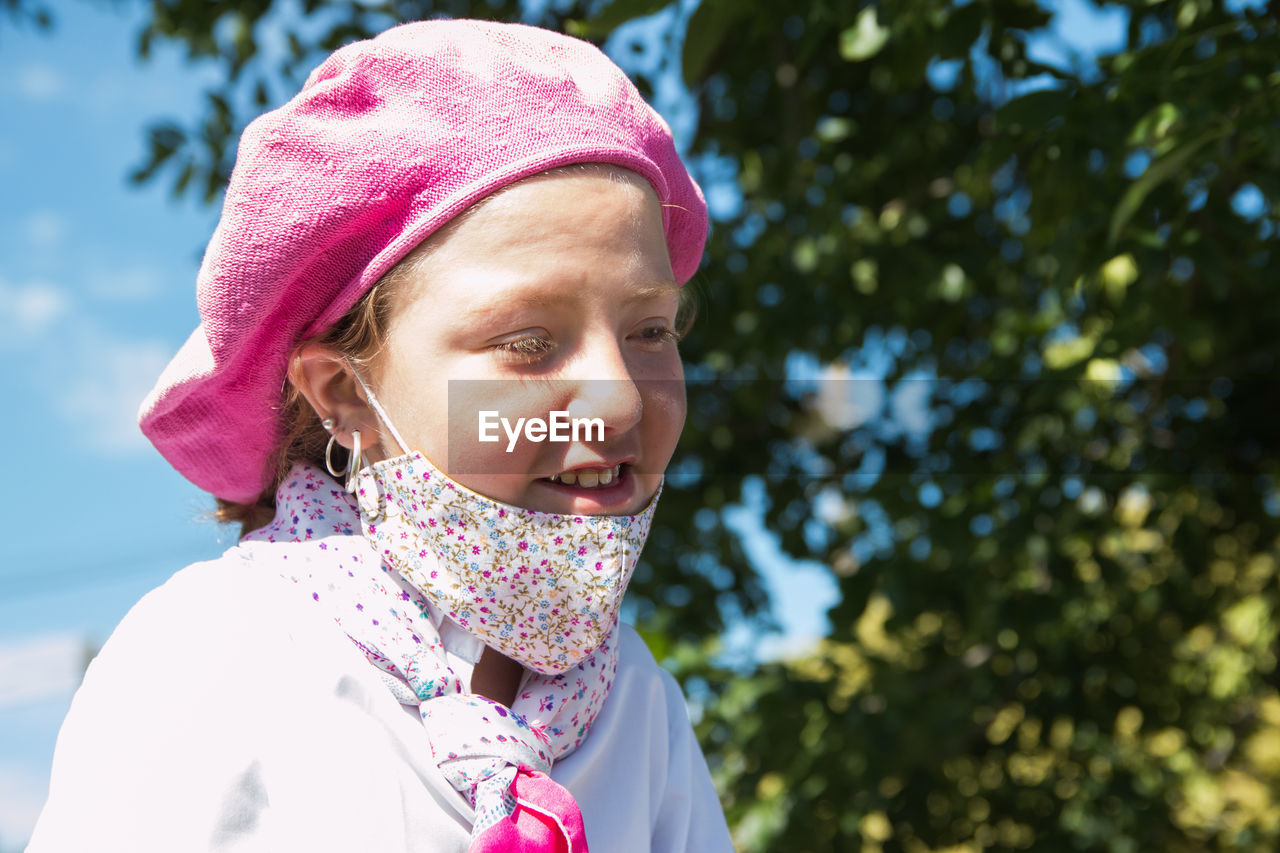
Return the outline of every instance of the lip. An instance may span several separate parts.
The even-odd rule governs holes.
[[[575,472],[587,469],[605,469],[614,467],[620,465],[634,465],[636,458],[634,455],[629,455],[615,458],[611,460],[603,460],[587,462],[574,467],[562,469],[553,473],[551,476],[569,472]]]
[[[598,515],[619,514],[636,503],[639,487],[631,462],[616,462],[623,465],[617,478],[607,486],[587,489],[548,480],[544,478],[536,481],[538,486],[557,496],[557,503],[568,503],[564,510],[555,510],[563,514],[586,515]],[[563,470],[568,471],[608,467],[599,463],[593,463]]]

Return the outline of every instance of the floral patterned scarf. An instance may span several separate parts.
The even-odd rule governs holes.
[[[336,481],[314,466],[296,464],[278,489],[274,522],[245,536],[239,549],[247,560],[279,559],[279,572],[327,612],[378,669],[401,703],[418,706],[440,771],[475,809],[470,852],[508,850],[553,850],[574,853],[587,850],[581,815],[570,793],[547,776],[553,762],[571,752],[583,741],[608,694],[617,669],[617,622],[603,644],[575,667],[556,676],[528,671],[510,708],[466,691],[450,665],[441,637],[442,617],[414,585],[385,564],[359,533],[360,518],[354,501]],[[274,551],[269,543],[291,543],[287,552]]]

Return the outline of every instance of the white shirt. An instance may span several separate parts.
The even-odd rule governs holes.
[[[262,565],[226,557],[186,568],[135,605],[90,666],[60,732],[53,762],[50,794],[28,848],[29,853],[71,850],[118,851],[466,851],[472,810],[437,770],[417,709],[400,704],[377,671],[334,623]],[[618,675],[587,740],[553,767],[550,775],[573,794],[581,810],[592,851],[732,851],[725,820],[676,683],[655,661],[633,629],[623,626]]]

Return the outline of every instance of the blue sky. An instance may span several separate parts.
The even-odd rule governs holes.
[[[216,213],[170,202],[160,188],[133,189],[124,177],[140,157],[146,121],[165,114],[190,115],[201,77],[168,55],[141,69],[132,58],[133,23],[97,4],[57,4],[58,26],[49,36],[16,29],[7,18],[0,23],[0,275],[0,391],[6,400],[5,517],[11,521],[7,560],[0,567],[0,850],[23,841],[45,794],[55,732],[79,677],[80,650],[86,642],[100,643],[132,603],[183,565],[221,552],[216,525],[195,520],[210,504],[152,450],[134,426],[137,404],[163,365],[196,323],[193,275]]]
[[[171,201],[162,186],[131,187],[125,176],[140,161],[146,124],[155,118],[196,116],[204,73],[162,51],[146,66],[132,56],[138,20],[102,4],[57,2],[57,29],[45,35],[0,21],[0,279],[0,391],[6,400],[5,517],[11,519],[8,558],[0,568],[0,851],[23,842],[45,797],[54,739],[78,680],[84,646],[101,643],[134,601],[188,563],[214,556],[230,544],[228,533],[207,520],[210,500],[169,468],[135,429],[135,409],[156,376],[196,323],[194,280],[200,254],[216,221],[216,210]],[[758,504],[734,515],[754,561],[766,568],[787,633],[773,648],[805,642],[823,628],[823,613],[833,594],[825,570],[788,564],[758,524]],[[1095,13],[1083,0],[1068,0],[1069,40],[1088,52],[1113,46],[1123,34],[1123,19]],[[1045,59],[1062,45],[1044,41]]]

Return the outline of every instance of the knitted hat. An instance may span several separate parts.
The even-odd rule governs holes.
[[[287,428],[280,414],[289,354],[303,338],[326,332],[397,262],[450,219],[502,186],[560,165],[592,162],[622,166],[649,180],[662,204],[663,224],[675,278],[683,285],[698,267],[708,228],[705,201],[675,151],[669,127],[646,103],[623,72],[592,44],[529,26],[461,20],[410,23],[338,50],[312,73],[300,93],[285,105],[254,120],[243,133],[219,223],[204,256],[196,288],[201,323],[171,362],[140,407],[140,427],[168,461],[193,483],[221,498],[248,504],[270,486],[272,461]]]

